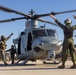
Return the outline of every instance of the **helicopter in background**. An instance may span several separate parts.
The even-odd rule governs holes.
[[[56,30],[52,29],[46,29],[45,27],[46,23],[53,25],[56,26],[58,25],[49,21],[44,20],[39,17],[42,17],[49,16],[49,14],[57,15],[58,14],[73,12],[76,12],[76,10],[67,11],[61,12],[54,12],[46,14],[42,14],[40,15],[34,14],[33,10],[31,10],[31,14],[28,15],[21,12],[16,11],[2,6],[0,6],[0,10],[4,10],[2,11],[18,14],[24,16],[22,17],[9,19],[5,20],[1,20],[0,23],[9,22],[17,20],[25,19],[27,20],[25,24],[26,28],[25,27],[24,31],[21,32],[19,36],[15,39],[13,39],[13,43],[16,50],[19,61],[18,59],[17,64],[21,61],[23,60],[23,64],[22,62],[23,65],[27,63],[30,59],[30,61],[42,60],[44,64],[45,63],[47,62],[45,61],[49,61],[53,60],[54,63],[56,63],[55,58],[57,53],[60,52],[61,52],[62,46],[62,42],[61,40],[57,38],[56,33],[57,35]],[[45,23],[44,26],[40,26],[40,28],[38,24],[39,20],[40,22],[44,22]],[[61,61],[57,62],[58,63]]]

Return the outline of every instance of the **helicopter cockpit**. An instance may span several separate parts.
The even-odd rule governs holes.
[[[46,34],[45,30],[34,30],[33,33],[34,37],[38,38],[36,37],[43,37],[48,35]]]
[[[56,31],[51,29],[47,29],[46,32],[47,30],[48,36],[50,36],[55,37]]]
[[[49,36],[54,37],[56,37],[56,31],[51,29],[41,29],[37,30],[34,30],[33,33],[34,38],[41,37]]]

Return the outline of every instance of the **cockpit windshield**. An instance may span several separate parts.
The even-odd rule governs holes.
[[[55,37],[55,30],[48,29],[46,30],[48,34],[48,36],[52,36]]]
[[[41,37],[48,36],[55,37],[55,30],[47,29],[43,29],[45,30],[34,30],[33,32],[33,36],[36,37]]]
[[[35,30],[34,29],[33,34],[35,37],[40,37],[47,36],[46,32],[44,31],[46,30]]]

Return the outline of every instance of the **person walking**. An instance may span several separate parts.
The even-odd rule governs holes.
[[[13,45],[11,45],[10,53],[12,62],[10,63],[13,64],[14,64],[14,61],[16,50],[15,50]]]
[[[64,20],[64,24],[66,25],[64,25],[56,19],[54,15],[52,14],[49,15],[49,16],[54,19],[54,20],[61,29],[63,30],[64,36],[63,46],[62,51],[62,65],[57,67],[60,68],[65,68],[65,63],[67,59],[68,54],[68,50],[69,50],[71,57],[71,61],[72,59],[73,65],[69,68],[76,68],[76,61],[75,63],[76,59],[76,54],[74,46],[73,33],[74,30],[76,30],[76,25],[73,26],[71,25],[72,23],[71,19],[67,18],[69,19]]]

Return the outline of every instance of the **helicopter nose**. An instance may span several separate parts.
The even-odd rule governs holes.
[[[37,46],[33,48],[35,52],[39,52],[44,50],[39,47]]]

